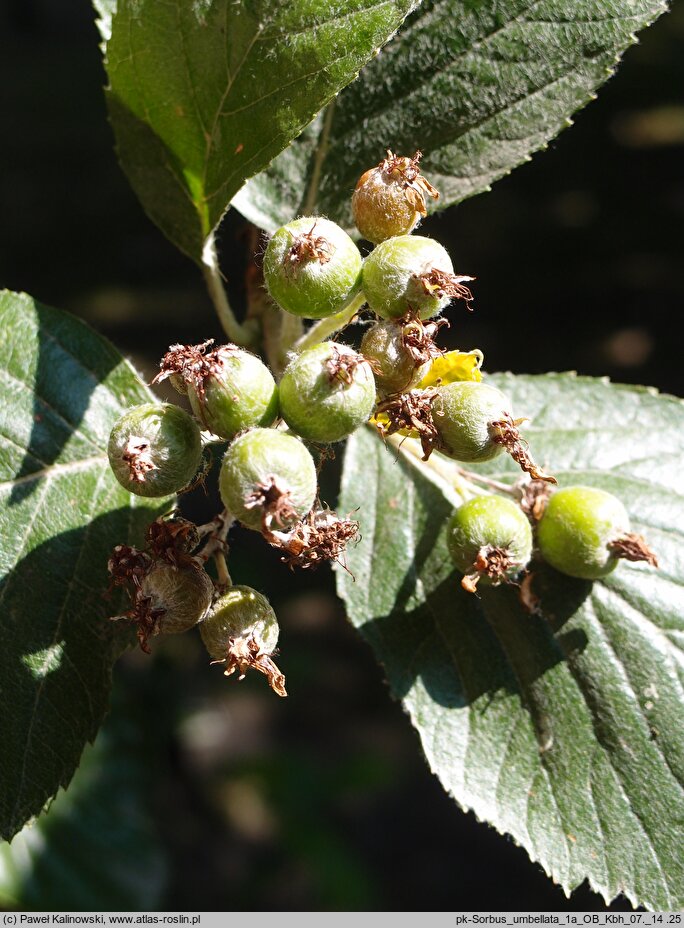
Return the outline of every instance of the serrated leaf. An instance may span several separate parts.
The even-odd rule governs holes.
[[[130,695],[119,692],[112,711],[93,745],[86,748],[80,765],[67,791],[59,793],[47,810],[15,836],[11,844],[0,843],[0,904],[14,908],[60,911],[147,911],[159,908],[167,874],[163,850],[150,813],[150,798],[155,787],[153,754],[144,727],[140,726],[139,705]]]
[[[10,838],[72,776],[85,744],[94,738],[107,708],[112,664],[129,639],[126,631],[105,620],[119,604],[102,596],[108,585],[107,560],[114,545],[137,537],[158,512],[162,502],[133,497],[118,484],[108,466],[106,447],[112,425],[127,407],[153,398],[132,368],[109,343],[71,315],[39,304],[26,295],[0,292],[0,330],[4,334],[0,378],[3,401],[0,405],[0,690],[3,708],[0,714],[0,836]]]
[[[422,148],[424,174],[442,193],[438,203],[430,202],[429,209],[439,210],[487,189],[569,125],[569,117],[592,98],[596,89],[609,77],[620,54],[634,41],[634,35],[668,8],[664,0],[425,0],[387,47],[310,127],[261,174],[249,181],[233,203],[250,220],[270,232],[298,214],[323,214],[351,228],[350,196],[361,173],[379,162],[388,146],[403,156]]]
[[[334,5],[318,0],[213,0],[189,3],[149,0],[118,0],[106,51],[109,80],[108,104],[122,166],[148,214],[176,245],[201,264],[205,244],[231,200],[247,178],[264,168],[311,120],[324,104],[355,77],[360,67],[386,42],[415,3],[410,0],[342,0]]]
[[[684,455],[684,403],[642,388],[613,386],[604,381],[563,375],[518,377],[507,375],[490,379],[512,398],[514,411],[533,420],[525,432],[537,460],[547,463],[563,487],[581,482],[614,492],[629,509],[634,530],[643,534],[659,556],[660,570],[624,562],[602,582],[575,581],[539,564],[533,588],[541,596],[542,616],[525,613],[514,588],[484,588],[478,597],[464,592],[451,565],[445,543],[445,523],[464,493],[488,492],[464,481],[453,463],[437,457],[433,468],[386,447],[366,428],[351,437],[345,458],[340,510],[358,510],[363,539],[347,558],[356,582],[340,570],[337,583],[352,621],[373,646],[395,695],[401,700],[419,732],[430,766],[459,804],[512,837],[568,892],[586,879],[609,900],[619,893],[652,909],[678,909],[684,904],[684,863],[680,852],[684,815],[684,741],[681,736],[684,689],[684,503],[680,482]],[[511,483],[520,475],[513,462],[496,460],[473,470],[494,480]]]
[[[116,10],[116,0],[92,0],[92,4],[97,14],[96,24],[100,33],[104,49],[111,35],[112,20]]]

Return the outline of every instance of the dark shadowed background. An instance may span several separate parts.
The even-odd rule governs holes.
[[[603,901],[584,886],[568,900],[512,842],[458,809],[426,767],[416,736],[398,704],[393,703],[370,651],[346,623],[329,571],[291,575],[258,537],[236,532],[231,557],[232,576],[269,594],[282,622],[282,662],[292,695],[279,701],[260,680],[225,681],[217,667],[209,668],[198,637],[191,635],[158,643],[153,661],[133,653],[116,670],[120,712],[133,719],[152,774],[146,802],[160,860],[159,877],[149,888],[149,908],[216,910],[339,909],[439,910],[603,909]],[[617,74],[551,147],[486,193],[425,223],[421,230],[446,244],[458,272],[477,276],[475,313],[454,306],[449,339],[454,346],[484,349],[488,371],[540,372],[569,369],[684,394],[679,317],[684,305],[684,0],[679,1],[627,54]],[[92,12],[86,0],[0,0],[0,285],[74,312],[103,332],[150,377],[168,344],[222,336],[197,268],[173,248],[143,213],[117,164],[102,93],[104,78]],[[221,253],[234,304],[240,310],[249,236],[243,218],[231,212],[221,231]],[[195,494],[187,512],[198,521],[212,517],[218,500]],[[329,466],[321,495],[333,504],[337,475]],[[31,897],[36,908],[43,902],[38,888]]]

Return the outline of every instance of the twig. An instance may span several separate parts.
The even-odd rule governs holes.
[[[249,320],[244,324],[240,324],[236,318],[229,303],[218,263],[213,232],[205,242],[202,259],[202,268],[209,293],[222,326],[229,339],[236,344],[247,346],[254,344],[257,340],[258,326],[253,320]]]
[[[230,529],[236,520],[226,509],[212,521],[196,528],[201,536],[208,539],[197,554],[206,562],[210,557],[214,557],[217,573],[217,587],[222,590],[232,585],[232,581],[228,569],[225,554],[227,550],[226,538]]]
[[[309,347],[319,344],[348,325],[365,302],[365,296],[359,292],[344,309],[337,313],[321,320],[313,325],[302,337],[297,340],[293,347],[294,351],[301,351]]]

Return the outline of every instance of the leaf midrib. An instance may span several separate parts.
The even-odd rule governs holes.
[[[108,461],[108,455],[103,452],[99,454],[63,463],[52,464],[26,475],[6,481],[0,483],[0,492],[12,490],[16,487],[38,480],[45,479],[48,483],[53,479],[63,476],[61,475],[89,469],[95,465],[101,466]]]

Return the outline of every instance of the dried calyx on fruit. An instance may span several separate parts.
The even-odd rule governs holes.
[[[200,537],[196,524],[174,513],[169,517],[161,517],[153,521],[148,527],[146,534],[147,548],[153,558],[166,561],[175,567],[189,566],[196,563],[201,567],[202,562],[191,553],[199,546]]]
[[[319,319],[341,311],[360,290],[362,258],[356,245],[342,228],[330,220],[319,217],[304,217],[287,224],[276,231],[268,243],[263,260],[264,279],[270,296],[285,311],[300,317]]]
[[[308,514],[314,503],[317,493],[317,476],[314,461],[306,447],[296,438],[273,429],[256,428],[239,435],[228,448],[224,457],[219,478],[219,488],[224,505],[231,514],[249,528],[259,531],[288,528]]]
[[[573,577],[589,580],[599,579],[609,574],[621,560],[644,561],[654,567],[658,566],[656,556],[641,536],[631,532],[629,517],[621,501],[608,492],[594,487],[575,486],[556,491],[549,500],[537,528],[537,541],[540,553],[544,559],[559,571]]]
[[[116,422],[111,432],[108,445],[108,455],[111,468],[119,483],[131,492],[148,497],[166,496],[180,491],[191,482],[200,465],[202,450],[200,432],[192,417],[175,405],[164,403],[148,403],[130,409]]]
[[[495,495],[482,495],[474,498],[465,503],[454,512],[447,526],[447,543],[452,560],[459,571],[464,573],[460,585],[469,592],[475,592],[479,582],[495,585],[505,582],[512,583],[529,562],[532,551],[532,532],[528,519],[518,506],[510,500]]]
[[[361,352],[372,364],[377,389],[381,397],[403,393],[415,386],[421,378],[430,360],[443,353],[435,344],[434,338],[439,328],[449,324],[446,318],[423,322],[417,314],[411,311],[400,319],[383,321],[370,326],[363,335],[360,348]]]
[[[414,434],[420,441],[423,454],[423,460],[427,461],[434,450],[444,450],[444,446],[434,423],[432,413],[432,405],[438,394],[437,388],[429,387],[428,388],[411,390],[405,393],[391,396],[377,405],[375,415],[376,424],[382,438],[404,431],[408,434]]]
[[[440,440],[440,448],[446,455],[458,461],[478,463],[490,460],[505,450],[519,465],[527,473],[535,479],[556,483],[556,478],[547,474],[534,463],[528,451],[527,443],[521,438],[518,427],[525,419],[513,419],[509,411],[511,407],[509,399],[495,387],[484,383],[472,381],[459,381],[439,387],[432,403],[432,419]]]
[[[225,663],[225,675],[229,676],[237,671],[241,680],[249,669],[254,669],[265,675],[272,689],[280,696],[286,696],[285,678],[273,660],[279,635],[279,628],[276,615],[266,597],[248,586],[231,586],[217,601],[200,626],[200,634],[213,663]]]
[[[413,157],[398,156],[387,150],[386,157],[375,167],[365,172],[359,179],[352,197],[352,210],[356,227],[365,239],[375,244],[379,243],[391,237],[410,233],[427,213],[425,195],[437,200],[440,195],[420,172],[419,163],[423,153],[416,151]]]
[[[160,372],[153,382],[159,382],[168,377],[179,379],[184,385],[193,411],[205,429],[222,438],[230,440],[240,431],[246,428],[271,425],[278,414],[278,388],[269,370],[257,356],[232,344],[224,345],[209,351],[213,342],[210,340],[198,345],[172,345],[161,361]]]
[[[314,508],[306,518],[298,522],[288,531],[271,530],[263,534],[269,543],[283,552],[282,561],[291,567],[314,568],[327,561],[334,561],[341,564],[346,570],[346,565],[342,559],[348,543],[358,540],[359,523],[355,520],[341,517],[332,510],[325,508]]]
[[[440,312],[453,298],[464,299],[469,308],[472,301],[472,293],[463,283],[475,278],[454,274],[451,260],[446,250],[433,239],[412,235],[403,235],[386,240],[376,247],[364,261],[362,279],[362,289],[370,309],[383,319],[401,318],[411,311],[423,320]]]
[[[209,576],[195,558],[185,566],[175,566],[166,560],[154,560],[148,555],[126,546],[117,546],[108,564],[113,585],[127,586],[132,607],[122,615],[113,617],[113,620],[127,620],[137,624],[137,636],[142,650],[149,654],[148,639],[160,633],[171,634],[187,631],[199,622],[210,607],[214,592],[214,586]]]
[[[284,373],[280,385],[280,404],[282,417],[293,431],[310,441],[324,443],[336,442],[345,438],[368,420],[375,404],[375,382],[371,366],[365,358],[346,345],[328,341],[304,350],[293,358]]]

